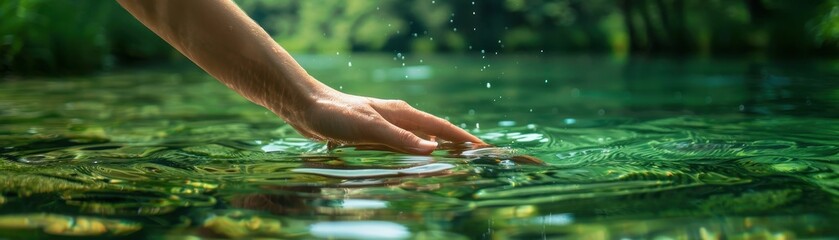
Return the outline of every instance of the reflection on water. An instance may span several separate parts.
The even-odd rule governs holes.
[[[838,94],[834,69],[816,68],[797,73],[794,67],[761,66],[745,63],[670,63],[654,61],[622,64],[594,59],[533,59],[523,56],[492,63],[492,69],[477,73],[445,71],[450,64],[467,70],[470,61],[424,59],[434,70],[434,78],[406,82],[387,79],[395,67],[383,62],[381,69],[364,69],[360,63],[341,79],[324,80],[331,84],[340,81],[347,91],[382,97],[399,97],[465,127],[495,147],[443,144],[432,156],[411,156],[375,150],[369,146],[331,148],[302,138],[268,112],[250,104],[203,75],[163,73],[119,74],[86,79],[38,79],[0,82],[0,191],[0,235],[15,238],[90,236],[245,238],[449,239],[644,238],[800,238],[837,236],[836,202],[839,196],[839,122],[836,118]],[[594,64],[602,69],[580,73],[556,72],[557,66],[568,71],[591,68]],[[365,84],[364,76],[380,75],[375,85]],[[492,71],[505,71],[504,77],[482,75]],[[325,66],[321,76],[336,71]],[[492,79],[492,89],[485,88],[486,79]],[[404,88],[404,95],[390,95]]]

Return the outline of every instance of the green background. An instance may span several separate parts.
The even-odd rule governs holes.
[[[546,51],[555,54],[576,52],[613,54],[619,58],[634,54],[656,54],[702,56],[738,55],[798,57],[831,56],[839,51],[839,1],[747,0],[586,0],[529,1],[521,0],[456,1],[435,0],[400,1],[392,0],[370,1],[294,0],[245,0],[236,2],[245,10],[280,43],[294,54],[332,54],[344,52],[461,53],[478,52],[535,53]],[[117,67],[184,62],[184,58],[133,18],[114,1],[81,0],[77,1],[7,0],[0,3],[0,63],[3,75],[60,75],[93,73]]]

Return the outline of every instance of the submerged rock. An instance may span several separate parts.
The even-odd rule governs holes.
[[[252,236],[275,235],[279,233],[282,228],[282,225],[280,221],[275,219],[263,218],[259,216],[250,216],[238,211],[234,211],[225,215],[215,216],[209,218],[204,222],[203,227],[211,231],[216,234],[231,238],[239,238]]]

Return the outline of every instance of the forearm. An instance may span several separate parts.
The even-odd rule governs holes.
[[[346,144],[380,144],[401,152],[417,154],[428,154],[435,150],[437,143],[419,137],[412,132],[423,133],[423,136],[434,136],[451,141],[481,143],[480,139],[442,119],[415,109],[403,101],[385,100],[340,93],[324,85],[308,75],[304,69],[261,28],[230,0],[117,0],[120,4],[145,25],[214,77],[250,100],[269,109],[283,118],[302,135],[310,138]]]
[[[299,107],[315,100],[319,91],[328,88],[308,75],[304,69],[257,24],[250,19],[233,1],[225,0],[117,0],[121,5],[150,29],[211,75],[251,101],[265,107],[286,118],[291,118],[297,112],[292,110],[291,106]]]

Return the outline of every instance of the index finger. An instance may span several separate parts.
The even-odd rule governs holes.
[[[401,128],[412,131],[419,131],[453,142],[461,142],[484,143],[480,139],[464,130],[443,119],[419,110],[409,106],[405,107],[388,107],[376,110],[388,121]]]

